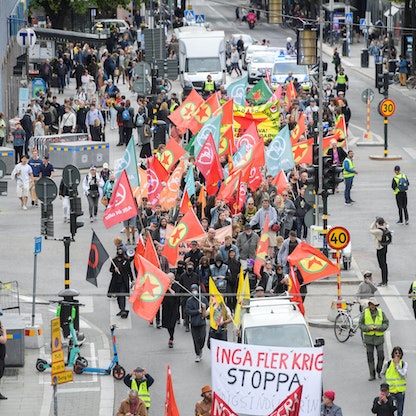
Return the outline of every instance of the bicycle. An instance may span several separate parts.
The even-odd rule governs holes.
[[[363,339],[363,334],[359,326],[359,319],[361,312],[359,311],[357,315],[352,315],[352,308],[354,304],[359,303],[354,301],[355,302],[345,302],[346,309],[340,308],[338,309],[338,313],[335,319],[334,326],[334,330],[335,336],[339,342],[343,343],[347,341],[350,337],[354,336],[359,329],[361,336],[362,341]]]
[[[414,75],[412,76],[410,76],[406,81],[406,85],[409,90],[412,89],[414,89],[416,86],[416,76]]]

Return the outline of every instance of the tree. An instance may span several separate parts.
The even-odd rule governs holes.
[[[113,0],[96,0],[92,3],[84,0],[32,0],[29,7],[30,11],[42,9],[44,10],[45,14],[49,16],[53,24],[53,27],[57,29],[63,29],[65,26],[64,22],[71,16],[71,13],[80,14],[85,14],[91,6],[96,6],[98,10],[109,9],[113,10],[115,8],[115,4]],[[126,8],[130,4],[131,0],[117,0],[118,7]]]

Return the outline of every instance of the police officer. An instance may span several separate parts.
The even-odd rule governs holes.
[[[384,332],[389,328],[389,320],[381,309],[382,308],[378,308],[379,304],[374,297],[370,297],[368,301],[368,307],[361,314],[359,321],[359,325],[364,335],[364,344],[366,345],[367,355],[367,359],[370,375],[369,381],[375,380],[376,373],[377,371],[378,378],[381,378],[381,372],[384,360]],[[377,365],[375,368],[374,351],[374,347],[377,352]]]
[[[335,79],[336,84],[335,88],[337,92],[337,96],[341,90],[345,95],[347,88],[348,90],[348,77],[345,73],[344,70],[345,69],[341,67]]]
[[[352,150],[349,150],[347,156],[343,162],[343,176],[345,183],[345,192],[344,190],[345,205],[350,205],[354,202],[351,198],[351,190],[354,178],[358,173],[355,169],[355,164],[354,166],[353,158],[354,154]]]
[[[212,76],[208,74],[207,79],[204,83],[203,90],[203,95],[206,97],[214,93],[215,91],[216,90],[214,81],[212,80]]]
[[[148,411],[151,404],[151,400],[149,390],[150,386],[154,383],[154,379],[151,375],[147,373],[146,368],[138,367],[130,372],[132,373],[126,375],[123,380],[124,382],[130,389],[138,391],[139,398],[144,401],[146,407]]]

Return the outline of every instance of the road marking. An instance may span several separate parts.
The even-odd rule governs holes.
[[[389,285],[387,286],[378,288],[379,292],[383,297],[390,311],[391,317],[395,320],[399,321],[414,320],[414,317],[409,308],[407,304],[402,298],[400,294],[395,285]]]
[[[81,388],[61,388],[58,390],[58,394],[76,393],[93,392],[100,391],[100,387],[85,387]]]
[[[415,148],[403,147],[403,150],[407,152],[411,158],[416,159],[416,150]]]

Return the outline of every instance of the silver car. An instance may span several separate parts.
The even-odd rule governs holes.
[[[266,71],[269,71],[270,77],[272,72],[273,66],[275,59],[279,52],[277,48],[267,48],[267,50],[258,51],[253,53],[247,68],[248,78],[248,82],[251,84],[260,79],[266,77]]]

